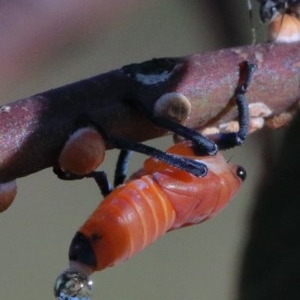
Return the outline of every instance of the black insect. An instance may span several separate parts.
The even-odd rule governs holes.
[[[266,22],[270,21],[276,16],[279,14],[283,14],[287,13],[290,14],[294,14],[298,17],[299,17],[300,9],[300,1],[298,0],[257,0],[260,4],[260,17],[262,21],[262,22]]]

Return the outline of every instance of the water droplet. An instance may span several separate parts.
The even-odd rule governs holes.
[[[92,281],[90,280],[88,276],[81,272],[80,271],[69,268],[59,275],[54,285],[54,294],[57,300],[90,300],[91,298]]]

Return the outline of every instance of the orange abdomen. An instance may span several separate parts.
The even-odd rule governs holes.
[[[97,264],[96,270],[100,270],[106,267],[115,265],[117,263],[126,260],[150,244],[166,232],[173,225],[175,218],[175,212],[172,206],[157,184],[154,182],[150,176],[144,176],[140,179],[134,180],[114,190],[99,206],[79,231],[84,235],[90,237],[96,258]]]

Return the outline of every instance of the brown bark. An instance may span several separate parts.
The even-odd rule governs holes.
[[[142,111],[129,104],[128,100],[136,99],[151,108],[159,97],[165,93],[176,92],[183,94],[192,102],[192,112],[184,124],[190,128],[203,129],[209,126],[219,126],[235,117],[236,113],[230,100],[233,95],[239,79],[239,64],[246,60],[256,63],[258,67],[253,77],[247,97],[250,103],[263,103],[270,111],[270,118],[290,111],[291,107],[297,106],[300,93],[299,89],[300,61],[299,44],[257,44],[259,45],[235,48],[177,58],[170,58],[154,60],[144,63],[130,65],[114,71],[17,101],[1,108],[0,129],[0,181],[5,182],[40,170],[56,164],[59,153],[68,136],[78,127],[78,121],[83,114],[97,120],[103,129],[107,132],[137,141],[142,141],[160,136],[167,133],[145,119]],[[284,122],[280,119],[274,126],[281,126]],[[261,112],[256,112],[256,118]]]

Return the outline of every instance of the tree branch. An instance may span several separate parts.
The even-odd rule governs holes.
[[[59,153],[68,136],[78,127],[82,116],[94,118],[106,132],[137,141],[142,141],[160,136],[167,133],[145,119],[143,112],[130,104],[130,99],[135,99],[152,108],[161,95],[171,92],[181,93],[190,100],[192,107],[191,113],[184,124],[188,127],[202,129],[212,126],[217,130],[237,115],[234,105],[229,102],[237,86],[239,78],[239,63],[248,60],[259,65],[254,75],[247,97],[255,109],[252,109],[252,120],[277,116],[298,106],[299,92],[300,59],[299,44],[257,44],[259,45],[235,48],[177,58],[158,59],[139,64],[133,64],[111,72],[45,92],[1,107],[0,114],[0,182],[6,182],[56,164]],[[279,122],[272,126],[281,126],[283,123],[279,117]]]

